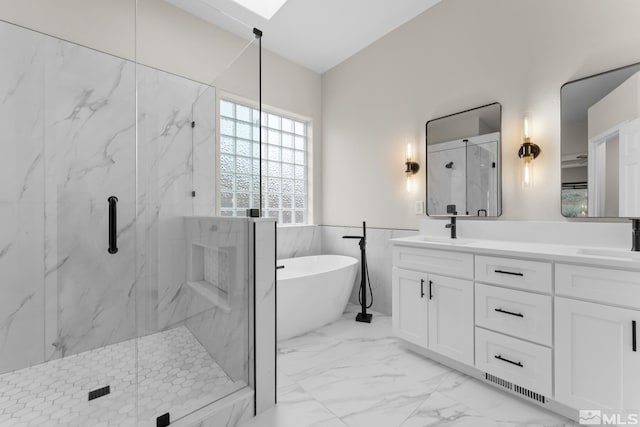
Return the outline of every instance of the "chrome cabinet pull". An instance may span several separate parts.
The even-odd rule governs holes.
[[[421,292],[421,298],[424,298],[425,295],[424,290],[424,279],[422,279],[420,280]]]
[[[433,299],[432,288],[433,281],[429,280],[429,300]]]
[[[632,322],[632,350],[633,352],[637,352],[637,323],[634,319]]]

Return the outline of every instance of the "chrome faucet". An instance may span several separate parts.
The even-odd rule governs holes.
[[[456,217],[457,213],[456,209],[456,205],[447,205],[447,213],[453,214],[450,218],[450,223],[445,225],[445,227],[451,230],[451,239],[455,239],[457,238],[456,227],[457,227],[456,222]]]

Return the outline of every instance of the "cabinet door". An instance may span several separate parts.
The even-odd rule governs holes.
[[[474,323],[473,282],[464,280],[434,275],[429,275],[426,291],[428,299],[428,345],[429,349],[466,364],[473,365],[474,361]]]
[[[394,267],[392,275],[392,323],[394,334],[399,337],[418,345],[425,347],[427,346],[427,305],[426,282],[427,274],[400,269]]]
[[[603,305],[557,297],[555,301],[555,358],[556,400],[577,409],[598,409],[614,411],[640,409],[640,350],[638,341],[634,352],[633,322],[640,323],[640,312]]]

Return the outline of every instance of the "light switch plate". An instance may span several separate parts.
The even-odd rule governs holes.
[[[420,215],[424,214],[424,201],[416,201],[415,204],[415,213],[416,215]]]

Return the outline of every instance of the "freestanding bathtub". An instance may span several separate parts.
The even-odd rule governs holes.
[[[341,316],[345,309],[354,284],[359,260],[351,257],[336,255],[319,255],[278,260],[278,264],[286,267],[277,271],[277,340],[284,340],[310,331],[337,320]]]

